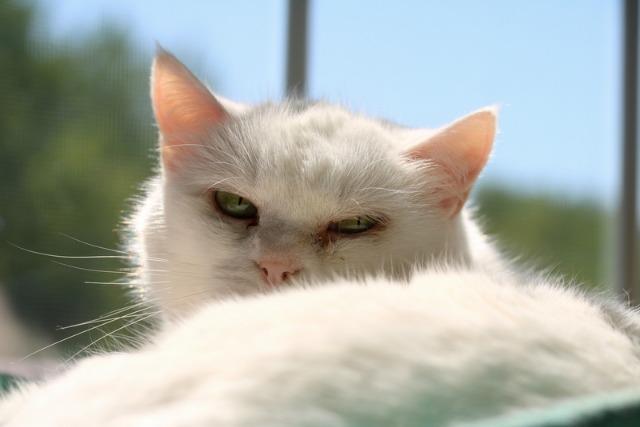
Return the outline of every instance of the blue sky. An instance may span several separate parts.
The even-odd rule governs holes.
[[[501,104],[501,124],[494,155],[482,179],[526,191],[548,192],[566,197],[590,197],[613,207],[617,199],[620,115],[620,2],[595,0],[540,0],[535,2],[504,0],[403,1],[361,0],[317,0],[312,3],[310,29],[309,96],[340,102],[357,110],[416,127],[436,127],[487,104]],[[43,24],[50,29],[52,38],[68,39],[78,37],[105,22],[115,22],[129,30],[142,56],[149,57],[157,39],[226,96],[250,102],[283,97],[286,4],[285,0],[171,1],[137,2],[122,0],[39,0],[45,11]]]

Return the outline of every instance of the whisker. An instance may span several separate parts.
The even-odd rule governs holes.
[[[73,259],[127,259],[130,257],[119,255],[99,255],[79,256],[57,255],[33,250],[25,248],[11,242],[7,242],[12,246],[23,251],[38,255],[56,258]]]
[[[130,282],[122,282],[112,281],[108,282],[104,281],[83,281],[84,284],[106,285],[127,286],[135,286],[135,284]]]
[[[106,285],[129,286],[139,286],[143,284],[142,282],[126,281],[121,281],[115,280],[113,281],[85,281],[82,283],[89,284]],[[163,284],[167,284],[172,283],[169,281],[145,281],[144,283],[156,285]]]
[[[137,317],[141,316],[140,312],[145,310],[136,310],[134,312],[120,316],[102,319],[100,320],[93,320],[80,323],[63,327],[56,328],[59,330],[65,330],[97,323],[103,322],[107,320],[120,320],[133,317]]]
[[[112,319],[108,320],[101,324],[79,332],[50,344],[43,347],[35,351],[28,354],[21,359],[20,360],[21,362],[35,355],[56,345],[86,333],[97,329],[114,322],[119,319]]]
[[[84,244],[88,246],[107,251],[124,255],[123,258],[130,259],[131,255],[128,251],[119,250],[108,248],[87,242],[74,237],[64,233],[59,233],[61,235],[79,243]],[[167,260],[162,258],[147,257],[146,259],[151,260],[149,261],[167,262]]]
[[[100,316],[95,319],[88,321],[66,326],[60,326],[55,329],[62,330],[72,328],[79,326],[83,326],[88,324],[97,323],[105,320],[109,320],[110,317],[130,310],[135,309],[143,305],[147,308],[151,309],[147,301],[144,301],[132,304],[123,308],[113,310]],[[136,310],[129,314],[131,314],[139,312],[143,310]]]
[[[127,274],[127,271],[122,271],[104,270],[85,268],[60,262],[56,261],[52,261],[52,262],[66,267],[84,271],[95,272],[103,273],[122,274]]]
[[[140,318],[130,322],[106,334],[105,334],[100,338],[93,341],[76,352],[72,356],[65,360],[65,363],[68,363],[74,359],[79,355],[92,346],[105,339],[111,336],[117,332],[133,325],[141,322],[147,319],[160,313],[162,311],[158,310],[157,311],[144,315],[145,314],[138,315]],[[102,327],[103,325],[98,326],[94,328]]]
[[[65,233],[58,233],[63,236],[79,243],[84,244],[88,246],[103,250],[121,254],[128,255],[129,254],[125,251],[108,248],[87,242],[72,236]]]
[[[138,348],[145,342],[139,338],[129,336],[125,334],[115,334],[110,337],[114,342],[114,346],[112,350],[117,351],[123,347],[123,345],[133,349]],[[108,332],[100,331],[106,333]]]

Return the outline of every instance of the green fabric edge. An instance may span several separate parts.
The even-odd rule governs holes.
[[[518,411],[506,416],[488,419],[476,422],[457,424],[456,427],[640,427],[640,388],[618,392],[597,395],[569,400],[551,407],[540,409]]]
[[[518,411],[508,415],[475,422],[459,423],[455,427],[640,427],[640,388],[618,392],[604,394],[569,400],[547,408]],[[0,373],[0,395],[3,395],[26,380],[19,377],[4,373]]]

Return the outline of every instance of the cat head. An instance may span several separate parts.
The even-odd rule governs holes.
[[[293,100],[250,107],[234,103],[213,94],[190,71],[168,52],[159,50],[152,67],[151,97],[159,132],[161,172],[136,216],[138,250],[141,254],[144,289],[170,314],[209,297],[247,294],[285,288],[294,282],[323,280],[338,275],[360,276],[380,273],[402,278],[417,264],[433,262],[469,263],[470,257],[462,209],[473,184],[489,157],[495,133],[496,111],[491,108],[479,110],[437,130],[408,129],[383,121],[363,117],[334,105]]]

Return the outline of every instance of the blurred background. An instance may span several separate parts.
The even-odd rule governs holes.
[[[283,98],[287,90],[288,2],[284,0],[137,2],[122,0],[1,0],[0,5],[0,360],[18,359],[54,341],[65,339],[81,330],[62,328],[95,318],[128,303],[126,287],[105,283],[120,279],[128,267],[118,259],[55,259],[20,249],[72,256],[118,255],[107,250],[122,247],[118,231],[141,182],[152,174],[156,133],[148,99],[148,72],[156,41],[171,51],[223,96],[246,102]],[[306,84],[296,87],[308,96],[338,102],[361,112],[416,127],[437,127],[479,107],[496,103],[501,106],[500,131],[493,156],[472,198],[486,231],[495,236],[501,247],[529,266],[545,269],[592,287],[610,288],[614,281],[616,225],[620,193],[622,110],[622,2],[593,0],[517,2],[506,0],[402,1],[318,0],[308,3],[307,39],[293,32],[294,41],[306,45]],[[67,340],[34,357],[69,356],[106,332],[97,329]]]

